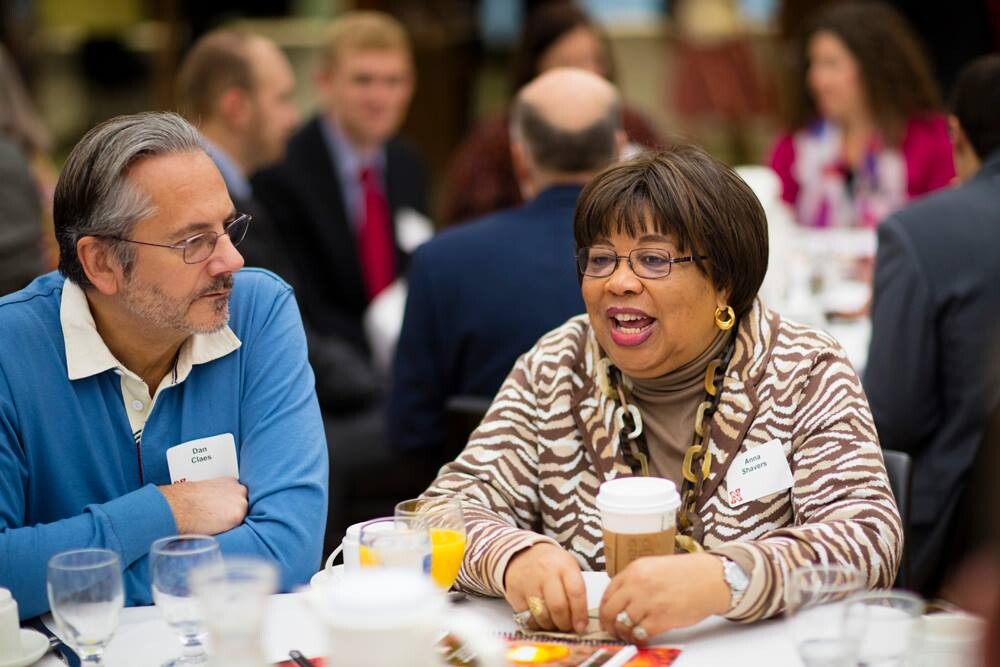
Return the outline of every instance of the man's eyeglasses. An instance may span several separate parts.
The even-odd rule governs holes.
[[[635,248],[626,256],[618,256],[612,249],[596,247],[585,247],[580,249],[576,257],[578,269],[584,276],[603,278],[611,276],[617,269],[621,259],[625,259],[633,272],[640,278],[652,279],[663,278],[670,275],[673,264],[692,262],[696,256],[687,256],[675,258],[667,251],[653,248]],[[696,258],[704,260],[707,256],[699,256]]]
[[[164,244],[140,241],[112,236],[103,237],[122,242],[181,250],[183,261],[188,264],[195,264],[204,261],[210,257],[215,249],[219,238],[223,235],[228,235],[233,245],[237,245],[244,239],[253,216],[246,214],[240,214],[232,220],[224,224],[224,229],[221,234],[213,231],[200,233],[174,244]]]

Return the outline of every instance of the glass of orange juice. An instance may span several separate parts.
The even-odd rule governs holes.
[[[412,525],[424,526],[428,531],[431,543],[431,575],[436,584],[444,590],[448,590],[455,582],[463,559],[466,545],[466,530],[460,499],[456,497],[436,497],[407,500],[397,503],[395,510],[395,517]]]

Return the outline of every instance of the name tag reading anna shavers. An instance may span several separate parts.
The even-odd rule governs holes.
[[[774,440],[736,456],[728,469],[726,477],[726,486],[729,496],[729,503],[733,507],[788,489],[793,485],[793,477],[780,440]]]
[[[166,453],[171,482],[199,481],[221,477],[240,478],[234,436],[230,433],[224,433],[186,442],[169,448]]]

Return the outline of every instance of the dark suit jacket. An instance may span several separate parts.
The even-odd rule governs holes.
[[[915,587],[924,588],[941,573],[938,556],[954,517],[954,511],[982,438],[988,414],[1000,403],[1000,387],[988,380],[991,353],[1000,317],[1000,153],[994,153],[978,173],[964,185],[927,196],[881,223],[875,274],[872,341],[864,382],[883,448],[908,451],[914,459],[912,498],[913,533],[909,545]]]
[[[518,357],[532,347],[539,337],[584,310],[574,259],[572,215],[581,188],[570,185],[548,189],[523,207],[494,214],[475,222],[445,230],[414,253],[408,275],[409,289],[403,326],[397,349],[389,408],[390,434],[395,448],[406,450],[443,446],[446,439],[445,406],[447,399],[456,395],[494,396]]]
[[[305,319],[318,333],[338,335],[367,354],[368,348],[362,325],[363,314],[368,305],[356,246],[356,237],[346,209],[334,161],[329,152],[318,116],[311,120],[291,138],[283,162],[259,173],[251,179],[255,196],[268,212],[288,247],[300,279],[297,294]],[[393,139],[385,145],[386,160],[385,177],[388,202],[394,219],[400,209],[408,207],[427,214],[427,179],[425,170],[414,149],[400,139]],[[397,245],[397,265],[403,272],[409,259]]]
[[[381,396],[380,382],[367,360],[355,347],[334,334],[321,334],[314,330],[308,322],[304,322],[309,352],[309,360],[315,375],[317,396],[324,413],[343,415],[360,411],[375,403]],[[245,266],[266,268],[283,278],[299,295],[302,282],[286,238],[280,231],[270,214],[255,197],[240,197],[235,194],[232,185],[227,181],[227,187],[237,212],[251,214],[252,221],[245,237],[238,249],[245,261]]]

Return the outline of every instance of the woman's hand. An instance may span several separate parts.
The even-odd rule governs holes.
[[[645,640],[670,629],[692,625],[713,614],[723,614],[728,610],[730,602],[730,589],[725,580],[721,557],[706,553],[641,558],[632,562],[611,581],[603,596],[600,609],[600,621],[604,629],[626,641],[642,644]],[[622,611],[626,612],[633,626],[621,623],[618,616]],[[634,630],[641,625],[646,637],[635,637]]]
[[[516,554],[508,563],[504,577],[505,596],[515,613],[535,607],[532,611],[532,627],[547,630],[584,633],[588,622],[586,590],[579,564],[565,549],[548,543],[538,543]],[[544,603],[540,611],[537,602],[531,605],[528,598],[538,598]]]

